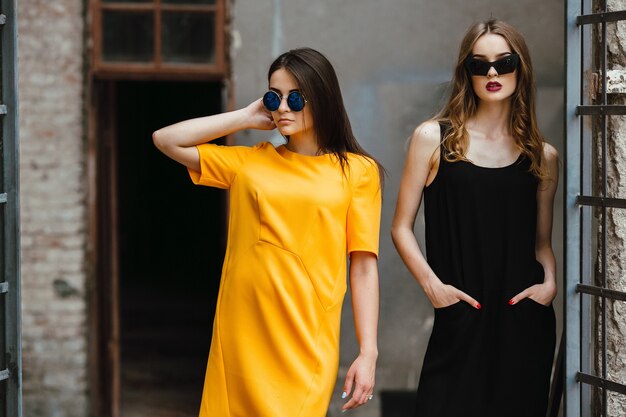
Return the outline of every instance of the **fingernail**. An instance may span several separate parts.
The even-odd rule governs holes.
[[[342,392],[341,398],[344,399],[347,397],[347,393],[346,392]],[[345,412],[345,410],[341,411],[344,412]]]
[[[480,303],[476,303],[476,307],[477,309],[481,309],[482,307]]]
[[[509,300],[508,304],[510,305],[514,305],[515,303],[513,299],[512,299],[510,300]]]

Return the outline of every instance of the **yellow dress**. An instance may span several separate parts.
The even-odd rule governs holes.
[[[380,184],[376,165],[362,156],[350,154],[345,176],[333,155],[304,156],[266,142],[252,147],[199,144],[201,172],[189,171],[193,183],[230,190],[229,237],[223,269],[199,417],[322,417],[326,415],[338,371],[340,318],[346,283],[347,254],[353,251],[368,251],[377,255],[381,204]]]

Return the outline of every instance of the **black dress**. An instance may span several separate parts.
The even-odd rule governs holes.
[[[426,252],[429,265],[441,280],[462,290],[480,302],[483,308],[479,310],[462,301],[447,307],[435,309],[435,322],[425,357],[417,393],[416,417],[545,417],[549,391],[551,368],[555,345],[555,318],[553,306],[546,307],[527,298],[510,307],[508,300],[531,285],[544,282],[544,270],[535,257],[537,204],[536,197],[538,181],[529,171],[530,161],[522,155],[510,166],[499,168],[484,168],[465,161],[450,163],[443,158],[444,149],[441,145],[440,165],[435,179],[424,191]],[[442,138],[447,125],[441,125]]]

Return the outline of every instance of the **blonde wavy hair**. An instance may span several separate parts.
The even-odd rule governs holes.
[[[452,89],[448,103],[444,107],[435,117],[436,120],[449,122],[451,127],[444,139],[445,159],[450,162],[456,162],[462,160],[467,160],[465,153],[467,149],[468,135],[466,128],[466,122],[477,110],[479,99],[473,90],[470,76],[465,67],[464,62],[471,55],[474,44],[482,36],[486,34],[496,34],[501,36],[506,40],[513,52],[518,54],[520,58],[518,67],[516,71],[517,79],[517,87],[511,98],[510,131],[519,149],[531,162],[530,171],[539,179],[545,179],[547,174],[542,166],[544,137],[538,129],[535,111],[535,84],[531,60],[527,46],[520,32],[505,22],[493,19],[483,22],[473,24],[466,33],[462,41],[452,83]]]

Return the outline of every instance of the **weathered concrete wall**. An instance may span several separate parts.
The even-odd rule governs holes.
[[[432,323],[432,308],[402,264],[391,243],[389,230],[404,158],[405,140],[417,124],[433,115],[440,105],[462,34],[470,23],[493,15],[513,23],[526,35],[537,71],[539,99],[538,110],[541,128],[562,153],[563,1],[521,0],[506,3],[498,0],[441,0],[395,0],[391,3],[374,0],[266,0],[233,1],[233,64],[237,106],[244,106],[266,90],[266,70],[273,57],[289,48],[306,45],[319,49],[329,57],[337,69],[348,110],[358,138],[390,171],[385,194],[380,253],[381,299],[380,352],[377,390],[415,389]],[[83,14],[84,0],[23,0],[19,2],[20,49],[22,270],[24,374],[24,415],[42,417],[88,416],[85,262],[85,148],[83,142]],[[340,374],[329,416],[340,415],[339,391],[348,367],[357,350],[348,298],[344,312]],[[561,192],[557,196],[554,239],[557,259],[561,260]],[[365,417],[379,416],[380,398],[378,394],[372,403],[350,414]],[[238,136],[239,143],[254,143],[268,136],[250,132]],[[423,226],[419,219],[415,228],[421,241]]]
[[[87,416],[87,354],[85,286],[85,201],[83,127],[83,0],[23,0],[18,3],[19,45],[20,149],[22,273],[23,371],[24,417]]]
[[[626,211],[619,209],[607,209],[607,288],[626,292]],[[626,384],[626,304],[620,301],[607,300],[607,375],[610,380]],[[613,116],[609,118],[608,133],[608,156],[607,167],[608,185],[607,193],[609,197],[626,198],[626,116]],[[608,70],[621,70],[622,74],[626,74],[626,21],[607,24],[608,60]],[[613,416],[626,415],[626,396],[608,391],[607,415]],[[620,87],[616,88],[615,93],[609,95],[609,104],[626,104],[626,87],[623,79]],[[611,10],[626,10],[626,0],[608,0],[607,7]]]
[[[233,10],[233,65],[237,107],[244,106],[262,95],[267,88],[266,71],[273,58],[285,50],[301,46],[311,46],[326,54],[337,69],[346,105],[356,134],[365,148],[378,158],[389,171],[384,197],[379,268],[381,280],[380,352],[376,391],[416,388],[433,318],[429,302],[403,265],[392,244],[389,234],[405,153],[405,141],[417,124],[435,114],[443,102],[446,83],[450,78],[462,35],[472,22],[493,16],[509,21],[523,32],[529,45],[538,79],[538,113],[541,129],[563,156],[563,74],[564,62],[563,27],[564,1],[521,0],[513,2],[490,0],[463,1],[395,0],[391,3],[372,0],[326,0],[313,2],[305,0],[263,0],[251,2],[235,0]],[[358,350],[353,328],[349,296],[345,303],[342,328],[341,369],[329,416],[340,416],[340,389],[347,369]],[[559,189],[555,209],[554,244],[560,272],[562,254],[562,193]],[[356,416],[374,417],[380,415],[380,394],[373,401],[350,414]],[[238,143],[249,144],[268,139],[268,132],[246,132],[236,136]],[[421,242],[423,234],[423,222],[419,218],[415,229]],[[561,304],[558,298],[555,303],[560,331]]]

